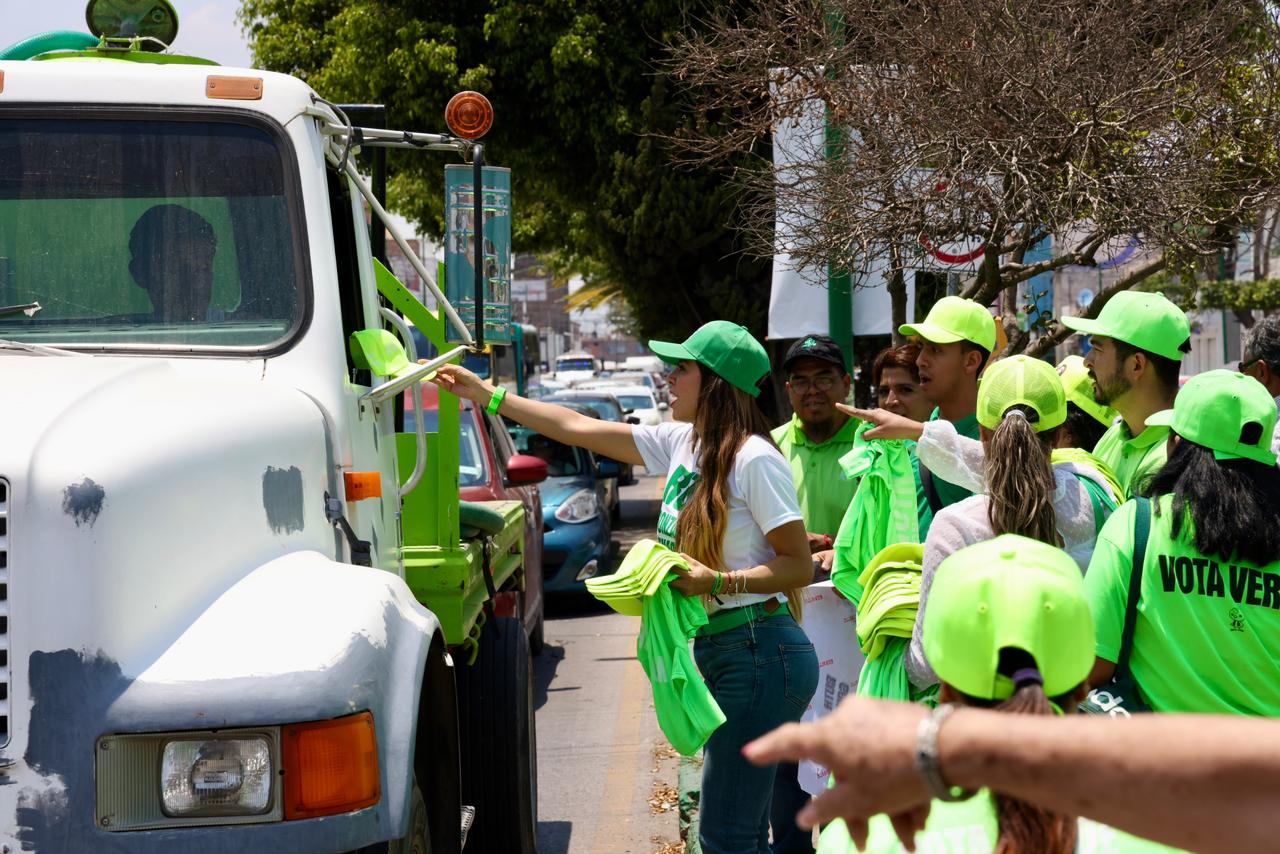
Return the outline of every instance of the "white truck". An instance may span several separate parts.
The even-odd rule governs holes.
[[[375,138],[471,156],[480,147],[459,135],[361,131],[302,81],[278,73],[225,68],[151,49],[175,34],[124,14],[139,5],[173,14],[165,1],[104,0],[120,29],[76,39],[44,34],[0,63],[0,851],[457,852],[465,842],[470,805],[479,809],[469,851],[533,853],[537,792],[529,654],[520,623],[492,606],[518,601],[520,537],[522,510],[505,507],[460,541],[457,496],[418,491],[423,518],[402,517],[415,484],[457,484],[457,415],[442,411],[439,435],[396,436],[403,392],[425,379],[432,365],[417,365],[401,315],[462,324],[441,294],[442,318],[410,305],[374,262],[365,217],[384,213],[355,166],[356,153]],[[466,351],[441,342],[440,365]],[[424,605],[438,596],[451,610],[440,618]],[[401,531],[410,526],[422,534],[412,549]]]

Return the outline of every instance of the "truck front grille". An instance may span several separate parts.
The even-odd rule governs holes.
[[[10,669],[9,594],[10,514],[10,488],[7,480],[0,478],[0,747],[6,746],[10,739]]]

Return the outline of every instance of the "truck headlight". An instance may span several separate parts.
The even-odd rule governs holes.
[[[599,513],[599,506],[595,490],[583,489],[574,493],[559,506],[554,515],[559,521],[569,523],[580,523],[588,521],[596,517]]]
[[[218,738],[195,740],[173,740],[166,743],[162,755],[160,778],[164,814],[174,817],[206,815],[250,815],[262,813],[269,808],[273,773],[270,743],[266,737]]]

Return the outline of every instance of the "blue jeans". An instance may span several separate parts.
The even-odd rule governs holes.
[[[799,721],[817,687],[818,663],[812,643],[789,614],[758,619],[716,635],[695,638],[694,658],[711,692],[728,719],[706,742],[700,804],[700,842],[703,854],[770,854],[768,841],[770,808],[776,766],[756,767],[741,756],[743,745],[784,723]]]

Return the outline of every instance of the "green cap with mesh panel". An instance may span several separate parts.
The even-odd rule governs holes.
[[[1057,371],[1046,362],[1023,355],[1015,355],[994,362],[986,369],[979,382],[977,397],[976,416],[979,424],[990,430],[995,430],[1009,408],[1018,405],[1030,407],[1038,416],[1030,423],[1037,433],[1060,426],[1067,418],[1065,391]]]
[[[1114,408],[1097,402],[1094,391],[1094,384],[1083,358],[1077,355],[1071,355],[1062,360],[1057,367],[1063,385],[1067,400],[1104,425],[1110,426],[1119,414]]]
[[[754,397],[760,395],[759,383],[771,370],[769,358],[764,348],[745,327],[728,321],[710,321],[700,327],[681,344],[652,340],[648,342],[649,349],[666,363],[675,364],[685,360],[694,360],[708,368],[737,388]]]
[[[924,655],[940,679],[972,698],[997,701],[1009,698],[1015,687],[1010,674],[998,672],[1002,649],[1020,649],[1032,657],[1042,677],[1045,694],[1054,697],[1070,692],[1087,679],[1095,660],[1094,622],[1085,595],[1081,572],[1075,561],[1059,548],[1018,535],[1008,534],[958,550],[941,563],[933,580],[923,626]]]
[[[938,299],[922,323],[900,325],[899,332],[903,335],[914,335],[936,344],[947,344],[966,340],[979,346],[990,352],[994,351],[996,342],[995,320],[989,311],[976,301],[953,296]]]
[[[1157,412],[1145,419],[1147,425],[1166,425],[1183,438],[1212,450],[1216,459],[1248,459],[1268,465],[1276,465],[1277,457],[1271,450],[1272,435],[1276,425],[1277,413],[1275,401],[1265,387],[1256,380],[1238,372],[1220,369],[1195,375],[1179,390],[1172,409]]]
[[[1190,326],[1185,313],[1161,294],[1130,291],[1122,291],[1111,297],[1095,319],[1063,315],[1059,321],[1068,329],[1090,335],[1097,335],[1122,341],[1136,348],[1179,362],[1190,350]]]

